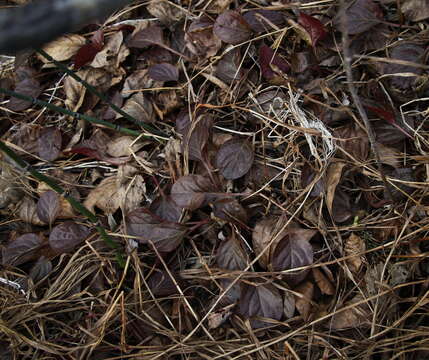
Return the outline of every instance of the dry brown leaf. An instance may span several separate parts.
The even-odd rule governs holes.
[[[27,223],[39,226],[41,226],[45,225],[39,218],[37,214],[37,209],[36,202],[29,197],[26,196],[22,201],[19,208],[19,218],[23,221]]]
[[[43,50],[55,60],[58,61],[65,61],[71,59],[77,52],[86,42],[86,40],[83,36],[75,34],[70,34],[68,35],[62,36],[43,47]],[[37,52],[37,57],[46,64],[50,62],[47,59],[38,53]]]
[[[305,321],[306,321],[310,318],[312,305],[311,301],[313,297],[314,291],[314,286],[312,282],[306,281],[299,285],[294,291],[302,295],[295,295],[295,302],[296,308]]]
[[[151,0],[147,6],[147,10],[150,14],[156,18],[162,23],[166,25],[176,24],[180,22],[184,17],[186,13],[180,6],[174,5],[168,1],[164,0]]]
[[[123,136],[115,139],[110,142],[107,146],[107,154],[113,157],[118,157],[129,156],[138,151],[142,146],[141,142],[135,141],[135,138],[128,136]]]
[[[353,232],[346,241],[344,245],[344,255],[349,256],[354,255],[348,259],[346,261],[350,269],[353,273],[357,273],[360,269],[365,259],[364,255],[355,255],[361,253],[365,251],[366,247],[365,243],[359,236],[354,233]]]
[[[317,285],[323,294],[330,295],[334,295],[335,293],[335,289],[333,285],[328,279],[319,269],[315,268],[312,269],[313,276],[315,280]]]
[[[417,22],[429,18],[429,0],[404,0],[402,3],[401,10],[404,14],[407,19]]]
[[[95,57],[90,66],[94,68],[105,68],[107,71],[112,72],[112,70],[118,68],[121,63],[126,59],[130,52],[128,48],[123,44],[123,35],[122,31],[118,31],[113,35],[109,37],[104,47]]]
[[[120,204],[120,199],[121,197],[118,191],[117,182],[116,176],[111,176],[104,179],[93,189],[91,191],[84,202],[84,206],[91,211],[94,211],[94,206],[102,210],[108,214],[112,214],[119,208]]]
[[[345,162],[338,161],[330,164],[327,172],[326,181],[326,189],[327,187],[326,196],[326,205],[330,213],[332,214],[332,206],[334,199],[336,188],[340,181],[343,169],[346,164]]]
[[[295,312],[295,297],[291,292],[287,291],[288,292],[285,292],[283,301],[284,307],[284,313],[286,318],[289,319],[293,317]]]
[[[348,310],[342,311],[334,315],[331,320],[327,325],[330,329],[339,330],[343,329],[356,328],[360,327],[366,324],[368,324],[368,320],[370,316],[370,311],[367,305],[364,303],[353,307]],[[363,296],[359,293],[350,301],[345,303],[344,307],[359,303],[363,300]]]

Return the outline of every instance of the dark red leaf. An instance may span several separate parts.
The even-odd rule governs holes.
[[[94,34],[90,42],[82,46],[78,51],[75,56],[73,60],[75,71],[86,65],[92,62],[96,55],[103,49],[104,43],[104,32],[101,30],[97,30]]]
[[[179,72],[177,68],[177,67],[167,63],[159,63],[161,64],[156,64],[149,67],[148,70],[148,76],[154,80],[159,81],[177,81],[179,77]]]
[[[58,128],[54,127],[46,127],[41,130],[40,135],[38,139],[38,150],[39,156],[43,159],[47,161],[53,161],[57,159],[61,154],[62,142],[62,136],[61,132]]]
[[[70,153],[78,154],[82,155],[102,161],[115,165],[121,165],[129,161],[130,157],[120,157],[118,158],[110,157],[106,155],[101,153],[101,151],[95,148],[89,147],[92,145],[85,146],[84,142],[83,144],[77,145],[70,150]]]
[[[373,112],[377,115],[382,119],[386,121],[400,131],[407,137],[413,139],[413,137],[397,123],[393,111],[391,111],[380,108],[367,105],[367,109]]]
[[[250,39],[252,32],[249,25],[239,13],[233,10],[227,10],[218,16],[214,25],[213,31],[215,35],[219,37],[223,41],[229,44],[233,44],[235,45]]]
[[[317,19],[311,16],[301,12],[298,19],[298,23],[307,31],[310,37],[312,44],[312,46],[316,46],[317,42],[322,39],[326,37],[327,31],[324,25]]]
[[[262,76],[268,80],[272,80],[276,77],[281,77],[290,70],[290,66],[284,59],[274,52],[275,51],[266,45],[262,45],[259,49],[259,61],[261,69]]]
[[[182,224],[167,222],[155,216],[145,209],[140,208],[133,211],[126,216],[126,230],[128,235],[135,237],[137,241],[144,244],[148,244],[151,242],[155,245],[158,251],[163,252],[170,252],[176,249],[183,241],[186,229]]]
[[[2,249],[2,264],[5,265],[18,266],[22,264],[37,258],[40,250],[43,245],[43,240],[36,234],[32,233],[28,233],[21,236],[16,239],[10,243]]]
[[[46,223],[50,225],[55,221],[60,211],[60,200],[59,195],[55,192],[51,190],[45,192],[41,195],[37,205],[36,211],[39,219]]]
[[[72,221],[67,221],[54,227],[50,234],[49,239],[49,245],[55,252],[60,254],[70,252],[77,246],[81,244],[89,236],[90,230],[85,226],[76,223]]]
[[[240,139],[232,139],[224,143],[220,148],[216,155],[216,165],[220,170],[221,174],[227,179],[231,179],[232,180],[237,179],[245,175],[250,169],[253,163],[254,157],[254,153],[250,144],[245,140]]]
[[[243,270],[247,267],[248,263],[248,258],[246,253],[234,233],[230,237],[221,243],[217,250],[216,257],[216,262],[219,267],[223,269],[232,270]]]
[[[273,284],[262,284],[255,286],[246,284],[242,284],[241,291],[241,297],[239,300],[239,311],[242,316],[249,319],[253,328],[259,328],[270,325],[269,322],[260,320],[254,318],[261,317],[271,319],[280,320],[283,314],[283,301],[279,291]]]

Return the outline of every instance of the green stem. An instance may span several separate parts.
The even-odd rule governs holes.
[[[111,102],[101,93],[94,87],[77,75],[76,75],[74,71],[69,69],[68,67],[57,61],[42,49],[35,50],[48,60],[55,64],[59,68],[75,80],[80,83],[91,92],[98,97],[104,102],[110,106],[114,111],[118,113],[124,117],[128,120],[142,127],[148,131],[154,133],[159,132],[151,126],[143,123],[139,121],[121,109]]]
[[[115,254],[119,265],[123,268],[125,265],[125,261],[117,243],[109,237],[105,229],[99,225],[99,220],[95,214],[90,211],[74,198],[67,193],[63,188],[50,178],[34,169],[33,167],[24,160],[9,147],[4,142],[0,141],[0,149],[16,163],[20,167],[29,172],[33,177],[46,184],[53,190],[66,199],[74,209],[87,218],[95,227],[101,237],[109,247],[115,250]]]
[[[17,98],[23,100],[28,101],[33,103],[47,108],[54,111],[67,115],[71,116],[77,119],[82,119],[91,123],[98,124],[106,127],[120,132],[128,135],[137,136],[141,135],[139,131],[133,130],[113,124],[112,123],[72,111],[55,105],[29,96],[17,93],[13,91],[4,89],[0,87],[0,92]]]

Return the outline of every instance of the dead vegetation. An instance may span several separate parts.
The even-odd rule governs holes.
[[[343,8],[334,0],[237,2],[217,0],[206,2],[136,1],[99,24],[90,24],[77,33],[62,36],[39,51],[1,58],[0,249],[0,359],[425,359],[428,354],[428,233],[428,197],[427,57],[429,1],[364,0],[346,1]]]

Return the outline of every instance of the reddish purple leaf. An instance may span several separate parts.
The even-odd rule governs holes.
[[[46,223],[50,225],[55,221],[60,211],[60,200],[59,195],[55,192],[51,190],[45,192],[41,195],[37,205],[36,211],[39,219]]]
[[[246,284],[242,284],[241,291],[241,297],[239,300],[239,311],[242,316],[249,319],[253,328],[260,328],[271,324],[267,322],[256,318],[263,318],[279,320],[282,318],[283,312],[283,300],[279,291],[273,284],[262,284],[255,286]]]
[[[266,45],[262,45],[259,49],[259,59],[261,70],[262,76],[268,80],[273,80],[277,77],[281,77],[290,70],[290,66],[284,59],[274,52],[275,51]]]
[[[399,125],[398,124],[395,118],[393,111],[385,110],[380,108],[367,105],[367,109],[373,112],[382,119],[386,121],[400,131],[407,137],[408,137],[413,140],[413,137]]]
[[[253,31],[258,32],[262,32],[267,31],[274,30],[271,24],[278,26],[282,26],[285,22],[285,18],[280,11],[267,10],[259,9],[257,10],[253,10],[246,12],[243,16],[245,20],[249,25]]]
[[[156,246],[157,250],[161,252],[170,252],[176,249],[182,242],[186,233],[186,228],[181,224],[164,221],[150,213],[149,211],[143,208],[139,208],[128,214],[125,221],[127,234],[136,238],[140,243],[147,244],[151,242]]]
[[[50,234],[49,239],[49,244],[52,249],[57,253],[64,253],[71,252],[74,248],[82,243],[90,234],[90,230],[85,226],[76,223],[72,221],[67,221],[54,227]]]
[[[175,201],[178,206],[191,210],[195,210],[205,205],[207,201],[208,195],[207,193],[213,189],[213,186],[211,182],[208,178],[201,175],[187,175],[179,178],[173,185],[171,191],[171,198]]]
[[[37,98],[41,94],[42,90],[39,81],[31,77],[29,77],[20,81],[16,86],[14,90],[16,92],[23,95],[29,96],[33,98]],[[8,104],[8,108],[13,111],[21,111],[25,110],[33,104],[31,102],[13,97],[12,96]]]
[[[213,31],[215,35],[219,37],[223,41],[229,44],[235,45],[250,39],[252,32],[250,26],[238,12],[233,10],[227,10],[218,16],[214,25]]]
[[[312,46],[316,46],[317,42],[322,39],[326,37],[327,31],[324,25],[317,19],[302,12],[301,12],[298,19],[298,23],[306,30],[310,37],[312,44]]]
[[[104,32],[101,30],[96,31],[91,39],[90,43],[83,45],[78,51],[75,56],[73,60],[75,71],[86,65],[92,62],[95,57],[97,53],[101,51],[104,45]]]
[[[43,159],[47,161],[53,161],[57,159],[61,154],[62,142],[62,136],[61,132],[58,128],[54,127],[48,127],[42,129],[39,136],[38,141],[38,150],[39,156]]]
[[[177,68],[177,67],[167,63],[161,63],[159,64],[155,64],[149,67],[148,72],[148,76],[154,80],[159,81],[177,81],[179,77],[179,72]]]
[[[219,267],[223,269],[232,270],[243,270],[247,267],[248,263],[248,258],[246,253],[234,233],[229,238],[221,243],[217,250],[216,257],[216,262]]]
[[[164,220],[172,222],[179,222],[180,218],[182,214],[183,208],[177,205],[175,201],[169,196],[164,196],[160,195],[150,204],[150,211],[152,212]]]
[[[227,179],[231,179],[232,180],[237,179],[245,175],[250,169],[253,163],[254,157],[254,153],[250,144],[245,140],[235,138],[224,143],[220,148],[216,155],[216,165],[220,170],[221,174]]]
[[[127,42],[128,47],[144,49],[152,45],[163,45],[163,33],[161,28],[157,25],[153,25],[139,31],[131,35],[130,39]]]
[[[2,264],[5,265],[18,266],[24,263],[32,260],[38,257],[39,251],[43,245],[43,240],[36,234],[32,233],[28,233],[21,236],[11,242],[6,246],[2,250]]]
[[[239,202],[237,199],[222,199],[217,201],[213,205],[213,215],[218,218],[229,222],[245,224],[247,221],[247,213],[245,209]]]

